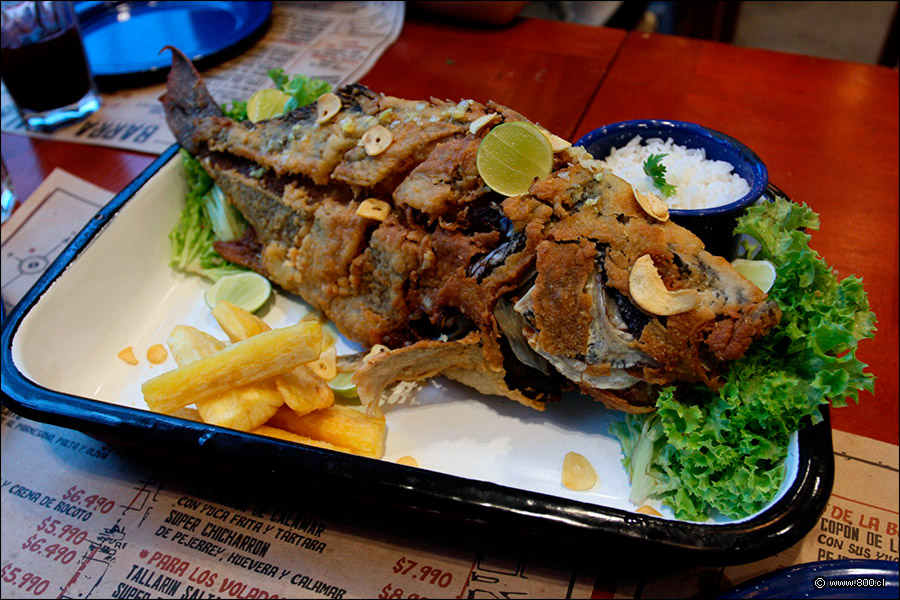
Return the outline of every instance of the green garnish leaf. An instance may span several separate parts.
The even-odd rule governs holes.
[[[181,153],[187,185],[186,204],[174,228],[169,232],[170,246],[170,265],[177,270],[194,273],[215,281],[223,276],[247,270],[223,258],[216,252],[213,245],[215,241],[226,241],[238,238],[244,233],[246,222],[237,210],[227,202],[224,195],[195,158],[182,149]]]
[[[287,76],[282,68],[270,69],[267,74],[275,84],[276,88],[290,95],[291,99],[285,104],[284,113],[288,112],[316,101],[321,95],[331,91],[332,87],[327,81],[302,75]],[[247,102],[236,100],[221,106],[224,115],[236,121],[244,121],[248,119],[247,108]]]
[[[332,87],[327,81],[302,75],[287,76],[282,68],[268,70],[268,74],[278,89],[292,96],[285,106],[285,112],[310,104],[318,99],[322,95],[330,91]]]
[[[761,510],[782,487],[789,437],[806,423],[821,421],[820,407],[830,401],[833,407],[846,406],[848,399],[857,402],[859,390],[874,391],[874,378],[856,357],[857,343],[874,335],[876,321],[860,279],[851,275],[839,281],[830,267],[808,244],[810,237],[804,230],[818,228],[818,217],[809,207],[780,198],[752,207],[739,220],[735,232],[751,236],[760,244],[756,258],[770,261],[778,272],[769,296],[782,310],[781,322],[766,337],[755,342],[743,357],[732,363],[718,394],[700,386],[685,389],[665,388],[658,397],[656,414],[628,416],[611,428],[622,446],[625,466],[632,481],[632,501],[638,504],[650,496],[662,499],[680,519],[704,520],[713,510],[732,518],[742,518]]]
[[[247,101],[239,101],[235,100],[228,104],[223,104],[221,108],[225,116],[237,121],[244,121],[248,119],[247,106]]]
[[[662,154],[651,154],[643,164],[643,170],[653,181],[655,187],[666,197],[670,197],[675,194],[676,186],[667,183],[665,177],[667,170],[666,166],[660,160],[668,154],[660,153]]]

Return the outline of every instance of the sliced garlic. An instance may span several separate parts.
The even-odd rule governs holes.
[[[324,380],[329,381],[335,377],[337,373],[336,366],[336,346],[332,346],[322,353],[317,360],[307,363],[314,373]]]
[[[549,141],[552,150],[555,154],[572,146],[571,143],[541,127],[539,129]]]
[[[640,192],[632,184],[632,190],[638,203],[647,214],[659,221],[664,222],[669,219],[668,204],[651,192],[646,194]]]
[[[121,350],[116,356],[128,364],[134,365],[138,365],[138,361],[134,354],[131,345]]]
[[[393,138],[392,133],[386,127],[379,125],[375,125],[364,133],[361,140],[366,151],[369,156],[375,156],[385,151],[391,145]]]
[[[653,516],[662,517],[662,514],[652,507],[648,505],[643,505],[634,512]]]
[[[363,359],[364,362],[368,362],[372,358],[390,350],[387,346],[380,344],[375,344],[366,355]]]
[[[316,123],[321,124],[326,122],[336,115],[340,111],[342,104],[339,97],[332,93],[326,93],[319,97],[317,101],[317,116]]]
[[[161,344],[154,344],[148,348],[146,356],[149,362],[153,364],[161,364],[167,359],[168,353],[165,347]]]
[[[489,123],[499,117],[499,114],[495,113],[491,113],[482,116],[470,123],[469,128],[470,134],[474,134],[478,132],[483,126]]]
[[[567,488],[576,491],[585,491],[591,489],[597,483],[597,476],[596,472],[590,463],[583,455],[573,452],[568,452],[564,457],[562,473],[562,484]]]
[[[372,198],[370,198],[363,201],[356,210],[356,215],[365,218],[367,218],[379,221],[384,221],[390,213],[390,206],[387,202]]]
[[[694,309],[699,301],[699,295],[696,290],[690,289],[671,291],[666,288],[649,254],[645,254],[636,261],[629,275],[629,291],[632,298],[639,307],[652,314],[666,316],[678,314]]]

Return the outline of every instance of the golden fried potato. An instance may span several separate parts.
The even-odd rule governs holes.
[[[232,343],[272,330],[270,326],[250,312],[224,300],[217,304],[211,313]]]
[[[306,414],[312,411],[333,405],[334,394],[325,381],[315,376],[308,366],[299,366],[292,370],[276,376],[275,383],[284,403],[299,414]],[[237,342],[270,330],[270,326],[253,314],[226,301],[222,301],[213,309],[212,314],[232,342]],[[317,364],[317,360],[310,364]]]
[[[226,347],[225,343],[206,333],[193,327],[184,325],[178,325],[172,331],[167,339],[167,343],[174,359],[179,367],[185,366],[198,360],[209,357]]]
[[[196,401],[198,420],[215,425],[246,431],[253,429],[265,423],[283,403],[282,397],[276,386],[275,379],[281,376],[277,376],[249,385],[233,388],[213,397]],[[223,343],[210,335],[190,326],[177,326],[169,336],[168,343],[177,364],[181,367],[215,354],[227,346]],[[190,409],[179,409],[185,411]]]
[[[266,423],[284,403],[275,381],[278,377],[272,377],[249,385],[236,387],[214,397],[196,401],[196,405],[199,413],[204,422],[224,427],[245,431],[249,431]]]
[[[171,416],[202,423],[204,422],[198,411],[194,408],[187,407],[183,407],[173,412]]]
[[[381,458],[384,452],[385,422],[384,417],[369,417],[359,411],[343,406],[337,405],[300,416],[285,406],[279,409],[269,421],[268,425],[310,438],[349,448],[354,453],[375,458]]]
[[[315,375],[307,365],[302,365],[275,378],[277,387],[285,404],[298,415],[304,415],[314,411],[332,406],[334,402],[334,393],[324,380]]]
[[[279,439],[296,443],[349,453],[354,453],[350,448],[338,446],[322,441],[309,438],[281,429],[265,425],[252,430],[251,433]]]
[[[305,322],[296,325],[261,333],[234,344],[212,355],[160,375],[145,382],[142,386],[145,401],[151,410],[168,414],[189,404],[219,395],[232,388],[263,380],[316,359],[320,352],[322,341],[321,325],[315,322]]]

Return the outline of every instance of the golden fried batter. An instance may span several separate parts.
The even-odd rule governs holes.
[[[552,175],[533,184],[528,194],[504,199],[489,189],[478,175],[476,159],[479,143],[494,124],[526,119],[513,110],[491,103],[405,100],[376,94],[358,84],[337,90],[342,108],[332,119],[317,125],[315,107],[305,107],[270,121],[237,123],[223,116],[188,60],[176,51],[163,101],[169,124],[181,144],[197,158],[253,227],[245,239],[216,244],[222,255],[256,270],[325,313],[347,337],[367,345],[385,344],[394,350],[371,360],[357,375],[361,397],[373,405],[390,381],[428,377],[443,373],[487,393],[502,395],[537,408],[567,389],[579,389],[615,408],[637,412],[651,409],[659,384],[697,381],[716,388],[723,363],[739,357],[780,319],[779,309],[762,292],[735,272],[725,259],[708,254],[697,237],[670,221],[659,222],[642,211],[629,184],[601,169],[582,148],[567,148],[555,154]],[[694,309],[664,317],[638,307],[629,288],[630,273],[638,259],[649,254],[666,290],[695,289],[699,299]],[[388,148],[371,156],[360,141],[364,133],[377,125],[390,132]],[[357,208],[367,198],[385,202],[392,208],[384,220],[357,215]],[[491,125],[475,130],[470,124],[491,114]]]

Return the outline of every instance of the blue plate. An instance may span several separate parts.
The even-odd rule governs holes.
[[[725,599],[774,598],[813,598],[817,599],[836,598],[856,599],[869,598],[877,599],[884,598],[896,599],[900,590],[900,578],[898,578],[898,563],[889,561],[863,560],[837,560],[807,563],[788,568],[754,579],[732,589],[719,597]],[[853,582],[854,586],[838,585],[843,582]]]
[[[185,1],[151,2],[77,2],[76,9],[89,62],[95,78],[130,76],[167,72],[171,62],[170,54],[160,52],[165,45],[176,46],[194,61],[213,58],[251,38],[267,24],[272,8],[272,2]]]

